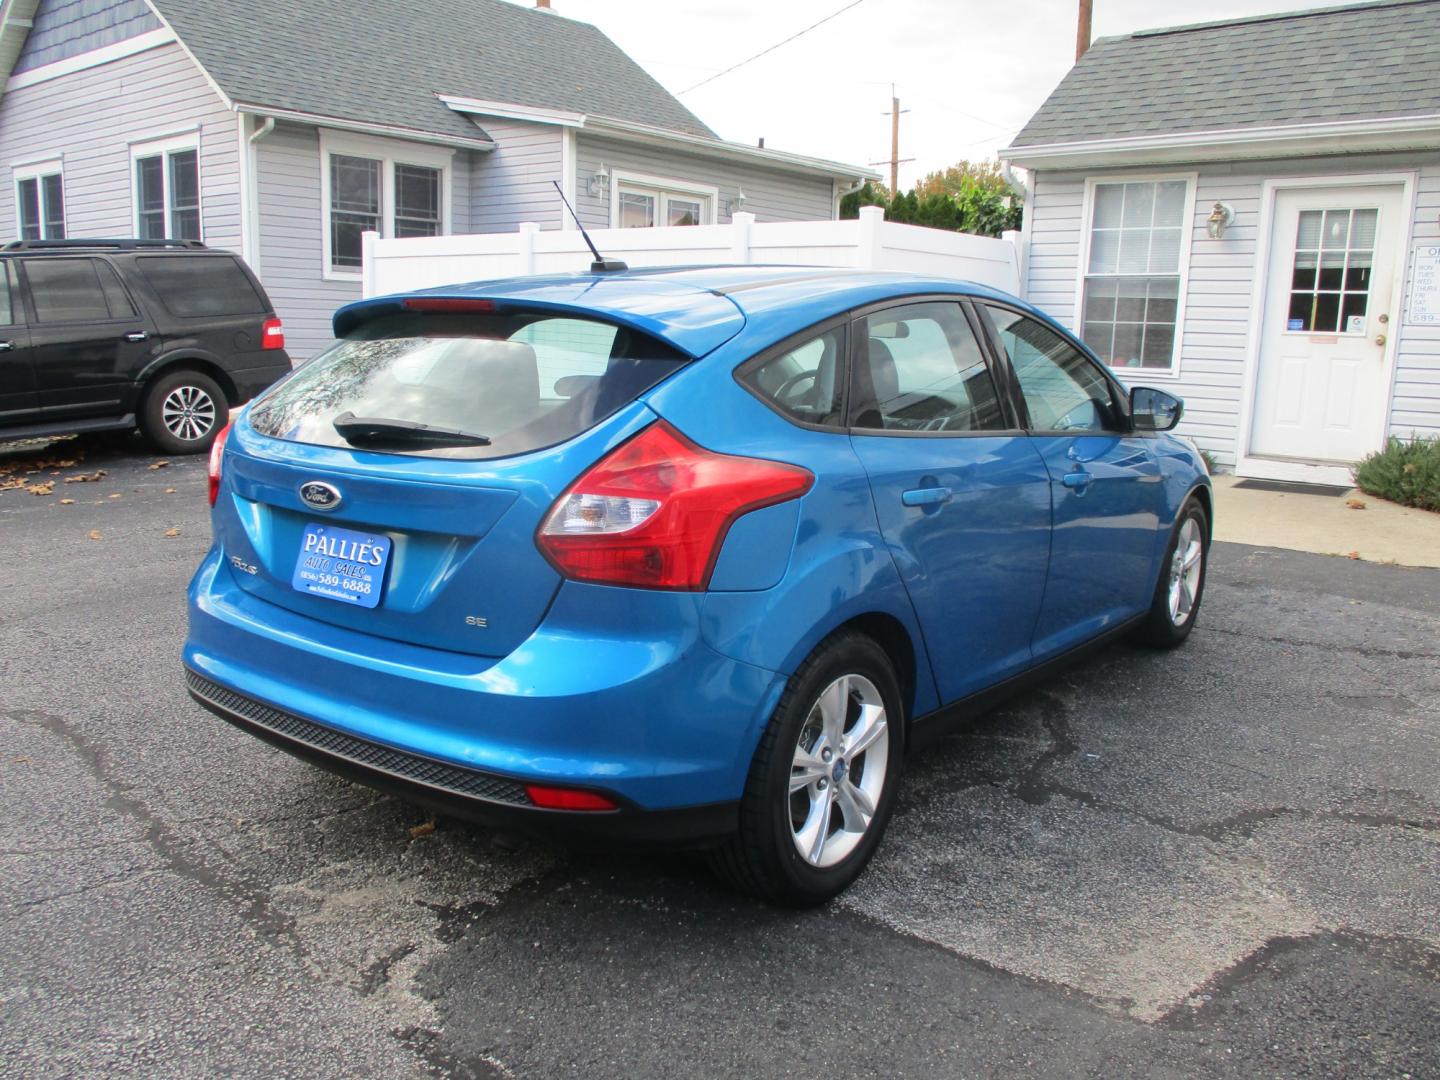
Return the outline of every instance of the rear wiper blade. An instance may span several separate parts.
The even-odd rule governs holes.
[[[353,412],[348,411],[335,417],[332,427],[353,446],[360,443],[415,444],[438,446],[485,446],[491,443],[490,437],[455,429],[437,427],[400,419],[355,416]]]

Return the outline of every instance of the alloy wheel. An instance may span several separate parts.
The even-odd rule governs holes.
[[[204,438],[214,428],[217,412],[215,403],[207,392],[198,386],[182,384],[171,391],[162,402],[161,413],[162,422],[167,430],[178,439],[193,442]]]
[[[1182,626],[1190,619],[1196,603],[1204,557],[1204,549],[1200,526],[1195,517],[1188,517],[1181,527],[1170,562],[1168,590],[1168,608],[1171,621],[1176,626]]]

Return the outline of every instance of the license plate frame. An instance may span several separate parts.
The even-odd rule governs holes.
[[[300,542],[291,584],[296,591],[366,608],[374,608],[380,603],[385,574],[392,549],[392,539],[386,535],[347,529],[321,522],[306,523]]]

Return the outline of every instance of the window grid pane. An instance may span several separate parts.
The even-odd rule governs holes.
[[[1378,211],[1374,209],[1303,210],[1298,217],[1290,299],[1287,315],[1286,332],[1364,334]]]
[[[196,149],[173,152],[168,156],[170,208],[170,234],[172,238],[197,240],[201,239],[199,202],[198,157]]]
[[[408,165],[395,165],[395,237],[438,236],[441,231],[441,175],[438,169]]]
[[[162,156],[157,155],[136,159],[136,193],[138,234],[143,239],[165,239],[166,223],[164,192],[164,164]]]
[[[381,160],[338,155],[331,155],[330,181],[331,185],[331,265],[340,268],[358,268],[362,267],[361,238],[364,231],[380,231],[381,211]]]
[[[20,238],[26,240],[41,240],[41,218],[39,206],[39,186],[37,178],[28,178],[18,182],[18,195],[20,226]]]
[[[46,239],[65,239],[63,183],[61,174],[51,174],[42,178],[41,182],[43,195],[43,230]]]

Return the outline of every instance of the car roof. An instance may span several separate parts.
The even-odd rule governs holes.
[[[339,308],[333,319],[337,338],[372,318],[398,310],[408,297],[422,297],[509,301],[526,308],[595,316],[647,333],[692,356],[702,356],[732,338],[749,323],[763,324],[776,339],[853,308],[904,296],[946,294],[996,300],[1035,311],[1008,293],[971,281],[896,272],[793,265],[708,265],[640,269],[556,276],[522,277],[451,285],[366,299]]]

